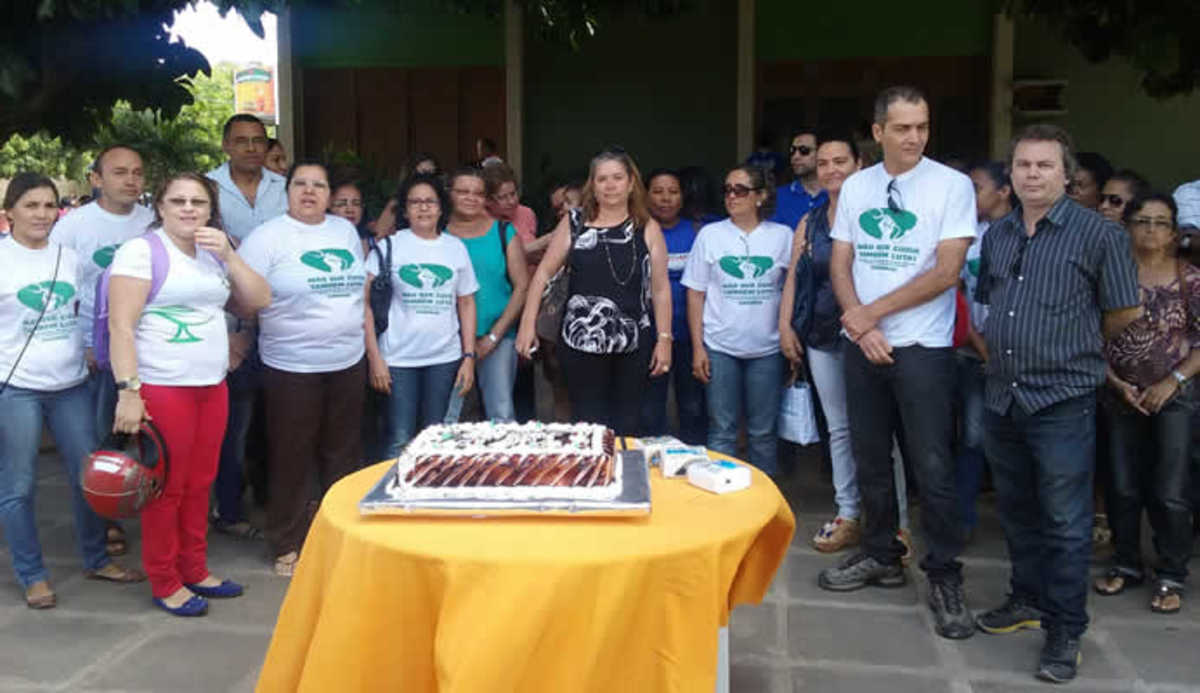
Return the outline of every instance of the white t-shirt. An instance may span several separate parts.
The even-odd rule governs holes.
[[[854,286],[861,303],[867,304],[897,289],[936,266],[936,246],[942,240],[975,237],[976,211],[973,185],[967,176],[928,158],[923,158],[914,168],[898,176],[890,176],[881,162],[852,175],[844,182],[839,199],[832,239],[852,243],[854,250],[852,273]],[[879,329],[894,348],[919,344],[928,347],[951,347],[955,317],[954,289],[950,288],[930,301],[885,317],[879,322]],[[888,187],[894,178],[897,182],[901,212],[889,210]]]
[[[82,274],[76,251],[51,242],[41,249],[29,249],[8,236],[0,239],[0,338],[0,384],[12,372],[11,386],[41,391],[57,391],[79,384],[87,377],[81,338],[76,316]],[[13,365],[36,323],[37,329],[14,372]],[[44,305],[46,309],[39,324],[36,320]],[[56,262],[59,263],[57,278],[53,282]]]
[[[327,214],[321,224],[309,225],[285,214],[265,222],[246,237],[237,251],[247,264],[267,280],[272,292],[271,304],[259,313],[259,346],[262,359],[270,367],[294,373],[332,372],[349,368],[363,358],[365,347],[363,290],[365,279],[361,241],[353,225],[341,217]]]
[[[392,264],[388,271],[392,273],[393,296],[389,314],[389,328],[379,339],[380,352],[386,363],[394,367],[420,367],[451,362],[462,357],[460,324],[457,308],[457,298],[475,293],[479,286],[466,246],[460,239],[443,232],[434,240],[421,239],[408,229],[402,229],[392,236]],[[372,250],[367,262],[367,272],[374,277],[381,273],[379,255]],[[380,244],[380,248],[386,253],[386,244]]]
[[[761,222],[749,235],[726,219],[705,226],[700,230],[688,258],[681,282],[685,287],[706,293],[703,315],[703,340],[707,347],[738,358],[757,358],[779,352],[778,315],[782,288],[788,267],[793,231],[784,225],[767,221]]]
[[[176,386],[204,386],[218,384],[225,378],[228,367],[228,340],[223,310],[230,293],[230,283],[226,270],[210,252],[200,250],[194,259],[181,251],[162,229],[154,232],[162,241],[167,251],[169,265],[165,280],[156,296],[144,308],[135,330],[135,342],[139,379],[148,384]],[[112,260],[111,276],[126,276],[150,281],[152,277],[150,244],[145,238],[136,238],[121,245]]]
[[[80,302],[79,321],[86,347],[92,347],[95,298],[94,294],[99,276],[110,264],[117,249],[124,242],[147,232],[154,217],[153,210],[136,204],[133,211],[126,215],[117,215],[104,210],[97,202],[91,202],[71,212],[58,220],[52,231],[52,239],[65,246],[74,249],[81,259],[82,276],[78,294]]]

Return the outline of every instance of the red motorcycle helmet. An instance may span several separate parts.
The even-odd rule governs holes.
[[[151,422],[145,421],[137,434],[112,434],[103,443],[101,448],[90,454],[85,462],[82,477],[82,490],[87,503],[98,515],[110,519],[134,518],[148,502],[162,495],[167,482],[168,456],[166,447],[161,435]]]

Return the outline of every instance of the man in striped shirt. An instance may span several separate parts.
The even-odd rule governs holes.
[[[1074,678],[1080,658],[1080,639],[1087,626],[1086,599],[1091,545],[1096,389],[1105,382],[1106,365],[1101,346],[1141,314],[1136,271],[1127,234],[1120,227],[1067,197],[1065,191],[1075,167],[1069,135],[1056,125],[1032,125],[1016,136],[1010,151],[1011,179],[1020,205],[990,228],[984,239],[976,299],[990,307],[984,334],[991,357],[987,368],[985,430],[985,451],[992,467],[1000,519],[1004,527],[1012,566],[1010,596],[1003,605],[978,617],[977,623],[987,633],[1006,633],[1040,625],[1047,634],[1036,675],[1044,680],[1063,682]]]

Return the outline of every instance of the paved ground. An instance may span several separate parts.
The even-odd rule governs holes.
[[[287,582],[270,574],[261,543],[212,537],[211,566],[249,586],[244,599],[214,603],[210,615],[201,619],[174,619],[151,607],[146,586],[114,586],[82,579],[73,547],[64,479],[57,461],[47,456],[41,459],[38,504],[41,536],[59,600],[58,609],[34,613],[23,606],[4,543],[0,542],[0,686],[0,692],[35,691],[252,691]],[[932,636],[922,585],[830,596],[815,587],[815,574],[832,559],[807,548],[806,541],[830,509],[831,489],[809,468],[787,490],[800,524],[794,544],[763,605],[737,609],[731,626],[732,688],[738,693],[831,692],[849,693],[1010,692],[1046,690],[1030,676],[1042,641],[1040,632],[994,637],[981,634],[959,644]],[[1180,616],[1154,616],[1145,607],[1149,596],[1143,591],[1091,602],[1094,625],[1085,639],[1083,676],[1070,687],[1077,691],[1200,691],[1200,667],[1193,662],[1200,634],[1200,604],[1190,603]],[[1007,575],[1004,544],[990,508],[985,506],[983,524],[966,555],[968,598],[975,609],[990,606],[1004,598]]]

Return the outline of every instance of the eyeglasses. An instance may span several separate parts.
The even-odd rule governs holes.
[[[799,154],[802,156],[807,156],[813,152],[815,149],[806,145],[794,145],[790,147],[789,152],[791,154]]]
[[[435,198],[411,198],[406,201],[407,206],[412,207],[435,207],[439,205],[439,201]]]
[[[1023,257],[1029,244],[1031,236],[1027,235],[1023,235],[1010,271],[1012,277],[1020,279],[1022,275],[1022,267]]]
[[[1148,228],[1158,231],[1174,231],[1174,225],[1170,220],[1161,218],[1135,217],[1130,220],[1130,225],[1134,227]]]
[[[899,213],[905,211],[902,195],[896,179],[892,179],[887,186],[888,206],[889,210],[894,213]]]
[[[724,196],[727,197],[732,196],[736,198],[744,198],[752,192],[761,191],[762,187],[749,187],[741,184],[727,185],[722,188]]]
[[[1126,204],[1126,200],[1119,195],[1115,194],[1100,194],[1100,203],[1107,203],[1115,207],[1122,207]]]
[[[164,201],[170,206],[177,208],[182,208],[189,205],[195,208],[207,208],[210,204],[210,200],[203,198],[169,198]]]
[[[360,200],[343,199],[334,201],[330,205],[331,209],[362,208],[364,203]]]

